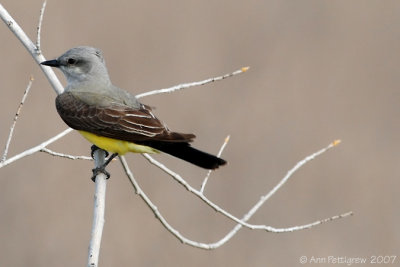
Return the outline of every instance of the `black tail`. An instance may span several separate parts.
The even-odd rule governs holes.
[[[189,143],[173,142],[149,142],[144,144],[146,145],[166,153],[176,157],[200,167],[207,169],[215,169],[222,165],[225,165],[227,162],[224,160],[213,155],[201,151],[191,147]]]

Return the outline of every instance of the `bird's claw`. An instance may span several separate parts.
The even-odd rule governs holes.
[[[91,148],[91,156],[94,160],[94,152],[99,149],[101,149],[95,145],[92,145]],[[109,154],[108,152],[104,150],[106,154],[106,158]]]
[[[105,179],[109,179],[110,178],[110,174],[109,172],[105,170],[105,166],[103,164],[102,166],[94,168],[93,170],[92,168],[93,176],[91,178],[92,181],[95,182],[97,175],[101,173],[105,174],[107,178]]]

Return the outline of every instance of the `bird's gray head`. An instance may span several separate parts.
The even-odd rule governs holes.
[[[110,83],[109,77],[103,56],[100,50],[92,47],[84,46],[80,46],[78,47],[72,48],[56,59],[45,61],[40,63],[43,65],[59,68],[62,71],[66,78],[69,86],[73,86],[78,83],[87,82],[93,82]]]

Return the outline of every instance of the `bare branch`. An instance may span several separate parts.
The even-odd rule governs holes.
[[[29,38],[15,20],[11,16],[3,6],[4,5],[0,4],[0,17],[8,27],[20,41],[38,64],[46,59],[44,57],[41,53],[37,53],[37,47]],[[54,72],[50,67],[42,66],[44,65],[39,65],[42,70],[55,91],[58,94],[62,93],[64,89]]]
[[[6,160],[2,162],[0,162],[0,168],[1,168],[13,162],[22,158],[33,154],[39,151],[44,148],[48,145],[60,139],[64,136],[73,131],[73,129],[72,128],[68,128],[59,134],[36,146],[29,149]]]
[[[309,229],[313,227],[321,224],[324,223],[335,220],[340,219],[354,215],[352,211],[350,211],[339,215],[337,215],[333,216],[329,218],[327,218],[313,222],[308,224],[297,226],[286,228],[275,228],[275,232],[278,233],[291,232],[300,230]]]
[[[105,202],[107,179],[106,175],[104,173],[100,173],[96,175],[95,182],[94,207],[93,221],[92,225],[90,245],[89,244],[88,262],[87,267],[98,267],[98,262],[102,235],[104,224]],[[97,149],[94,154],[95,167],[99,167],[105,163],[105,150]]]
[[[4,152],[2,158],[0,162],[4,162],[6,160],[10,143],[11,142],[15,126],[18,118],[27,96],[29,92],[33,82],[33,76],[31,76],[28,84],[25,90],[21,101],[17,109],[12,125],[10,129],[9,135],[7,140]]]
[[[47,153],[54,156],[65,158],[73,160],[94,160],[90,157],[86,156],[75,156],[67,154],[61,153],[56,152],[46,148],[43,148],[39,151],[42,152]]]
[[[239,219],[226,211],[211,201],[200,192],[188,184],[182,177],[166,167],[166,166],[159,162],[154,159],[147,154],[142,154],[149,162],[158,167],[172,177],[179,183],[187,190],[192,193],[216,211],[222,214],[235,222],[251,229],[260,229],[272,232],[282,232],[282,229],[272,227],[263,225],[254,225],[246,223],[254,214],[272,195],[276,193],[278,189],[282,187],[295,172],[304,165],[335,146],[341,142],[338,140],[330,144],[326,147],[316,152],[302,160],[298,162],[276,186],[267,194],[261,197],[259,201],[255,204],[243,218],[244,219]]]
[[[296,231],[301,230],[308,229],[314,226],[316,226],[325,222],[343,218],[353,215],[352,211],[339,215],[334,216],[326,219],[321,220],[308,224],[300,226],[296,226],[288,228],[274,228],[274,233],[280,233]],[[228,241],[241,229],[243,225],[239,224],[237,224],[233,229],[217,242],[208,244],[211,250],[219,247],[226,243]]]
[[[254,211],[251,210],[247,215],[252,216],[259,207],[263,205],[266,200],[267,200],[279,190],[289,179],[295,172],[308,162],[314,159],[332,148],[338,145],[341,141],[339,140],[335,140],[326,147],[308,156],[302,160],[297,163],[293,168],[289,170],[284,178],[267,194],[261,197],[260,201],[253,207]]]
[[[206,176],[203,181],[203,182],[201,186],[200,193],[203,194],[204,192],[205,187],[210,176],[212,172],[212,170],[209,170]],[[223,151],[228,143],[230,139],[230,138],[229,134],[225,139],[223,144],[220,149],[217,155],[219,157],[221,156]]]
[[[179,90],[185,89],[191,87],[203,85],[228,78],[236,75],[242,73],[246,72],[249,68],[250,67],[243,67],[239,70],[237,70],[231,73],[216,77],[208,79],[202,81],[187,83],[181,84],[168,88],[160,89],[147,92],[136,95],[137,98],[141,98],[147,96],[164,93],[170,93]]]
[[[42,24],[45,8],[46,8],[47,0],[45,0],[43,3],[42,7],[40,11],[39,24],[38,22],[37,32],[37,36],[36,47],[37,53],[41,54],[41,45],[40,41],[41,35],[41,30]]]
[[[155,206],[152,202],[143,191],[138,184],[128,166],[124,156],[119,156],[120,160],[123,167],[135,191],[142,199],[145,203],[153,212],[155,216],[167,230],[179,240],[183,243],[190,245],[194,247],[205,249],[213,249],[207,244],[193,241],[185,237],[169,224],[159,211],[156,205]]]
[[[124,157],[120,156],[120,161],[129,179],[137,194],[143,199],[146,204],[153,212],[156,217],[168,231],[174,235],[179,240],[183,243],[198,248],[210,250],[211,249],[215,249],[221,246],[229,240],[244,226],[251,229],[256,229],[265,230],[269,232],[280,233],[307,229],[325,222],[342,218],[352,215],[354,213],[350,212],[304,225],[287,228],[275,228],[264,225],[252,225],[245,222],[253,215],[248,213],[240,220],[235,217],[224,210],[218,210],[227,217],[231,219],[236,218],[238,223],[232,230],[221,239],[214,243],[203,243],[191,240],[181,234],[167,222],[158,209],[156,205],[151,202],[151,201],[141,189],[137,182],[134,178]],[[201,199],[211,206],[210,203],[212,203],[214,210],[216,205],[203,196],[201,194]],[[196,195],[196,190],[190,191]],[[151,158],[146,158],[151,161],[155,160]],[[159,163],[159,168],[163,164]]]

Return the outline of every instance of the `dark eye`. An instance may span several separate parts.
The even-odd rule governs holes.
[[[76,64],[77,60],[73,58],[69,58],[68,57],[67,62],[69,65],[73,65]]]

